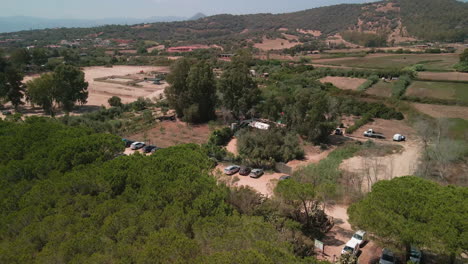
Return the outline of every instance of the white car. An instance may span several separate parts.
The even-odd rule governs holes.
[[[400,134],[395,134],[393,137],[393,141],[398,141],[396,142],[405,141],[406,139],[406,137]]]
[[[341,252],[341,255],[346,255],[348,254],[355,255],[358,253],[359,249],[359,245],[360,245],[357,240],[350,239],[347,243],[346,243]]]
[[[366,240],[366,232],[362,230],[359,230],[353,234],[352,238],[350,239],[356,241],[360,247],[363,245]]]
[[[233,175],[240,171],[240,166],[236,165],[232,165],[230,166],[229,166],[224,169],[224,173],[227,175]]]
[[[132,143],[130,147],[132,151],[133,150],[137,150],[142,148],[146,145],[145,144],[144,142],[136,142]]]

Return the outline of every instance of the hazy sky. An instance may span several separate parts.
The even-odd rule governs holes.
[[[0,0],[1,5],[0,12],[0,16],[31,16],[51,18],[86,18],[90,19],[101,18],[123,17],[134,18],[143,18],[155,16],[191,16],[199,12],[209,15],[224,13],[240,14],[253,13],[279,13],[295,11],[321,6],[343,3],[356,3],[371,2],[371,0],[232,0],[228,1],[222,0]]]

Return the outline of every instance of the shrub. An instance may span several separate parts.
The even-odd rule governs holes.
[[[405,94],[407,88],[411,83],[411,79],[409,76],[405,75],[399,77],[401,78],[396,82],[394,83],[392,92],[392,96],[396,98],[399,98]]]
[[[213,144],[219,146],[224,146],[228,144],[231,139],[233,135],[233,131],[228,127],[225,128],[217,130],[215,130],[212,134],[209,139],[209,144]]]
[[[371,87],[372,85],[376,84],[379,80],[379,76],[375,75],[371,75],[366,82],[361,85],[358,87],[358,91],[364,91]]]
[[[289,133],[283,130],[274,128],[275,129],[266,130],[248,129],[241,131],[238,137],[238,148],[240,155],[245,162],[254,165],[264,167],[273,167],[275,162],[287,162],[294,159],[300,159],[304,157],[304,152],[299,143],[299,139],[295,134]]]
[[[122,106],[122,102],[120,97],[116,96],[112,96],[112,97],[108,99],[108,102],[110,106],[114,107],[118,107]]]

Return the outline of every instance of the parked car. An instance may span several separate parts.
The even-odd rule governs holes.
[[[287,180],[291,178],[292,177],[288,175],[284,175],[279,178],[280,181]]]
[[[227,175],[233,175],[239,171],[240,169],[241,168],[237,165],[233,165],[229,166],[224,169],[224,173]]]
[[[417,248],[412,246],[410,250],[410,252],[409,256],[410,256],[409,260],[414,263],[418,263],[418,264],[422,262],[422,252]]]
[[[352,240],[353,240],[357,241],[360,247],[364,244],[366,237],[366,232],[362,230],[358,230],[358,231],[354,233],[351,239]]]
[[[341,252],[342,255],[345,255],[350,254],[355,255],[358,253],[359,249],[359,245],[358,241],[351,239],[346,243]]]
[[[249,176],[252,178],[257,178],[261,177],[264,173],[262,169],[253,169],[250,174]]]
[[[386,248],[385,247],[382,251],[382,253],[381,257],[379,261],[379,264],[395,264],[396,262],[395,257],[393,252]]]
[[[382,134],[377,133],[372,129],[368,129],[368,130],[364,132],[364,136],[367,137],[383,139],[386,137]]]
[[[406,139],[406,137],[400,134],[395,134],[393,137],[393,141],[398,141],[396,142],[405,141]]]
[[[2,110],[2,114],[6,116],[8,115],[12,115],[12,112],[7,110],[3,111]]]
[[[152,145],[148,145],[148,146],[143,147],[143,152],[145,153],[149,153],[153,151],[153,150],[157,148],[157,147]]]
[[[248,176],[250,174],[251,170],[251,168],[243,166],[242,166],[239,171],[239,174],[243,176]]]
[[[126,148],[130,147],[132,143],[133,145],[134,141],[130,140],[124,138],[124,139],[121,140],[124,142]]]
[[[133,150],[138,150],[144,147],[145,145],[145,143],[143,142],[136,142],[132,143],[130,147],[132,151]]]

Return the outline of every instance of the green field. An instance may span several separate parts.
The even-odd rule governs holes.
[[[406,95],[408,96],[423,97],[440,99],[449,100],[455,100],[464,102],[468,102],[468,83],[443,82],[436,82],[414,81],[411,85],[407,90]]]
[[[315,61],[319,64],[326,64],[338,66],[343,66],[361,68],[374,68],[379,69],[402,68],[416,64],[424,64],[427,71],[449,71],[453,70],[453,65],[457,64],[459,59],[457,54],[397,54],[395,55],[385,55],[381,56],[377,55],[371,55],[364,57],[347,58],[325,61],[326,62]]]
[[[392,95],[392,91],[393,83],[389,82],[385,82],[381,80],[380,81],[365,91],[368,94],[384,97],[389,97]]]
[[[451,138],[462,140],[466,139],[466,137],[468,129],[468,120],[463,119],[459,118],[451,118],[453,119],[449,119],[450,124],[449,129],[449,133]]]

